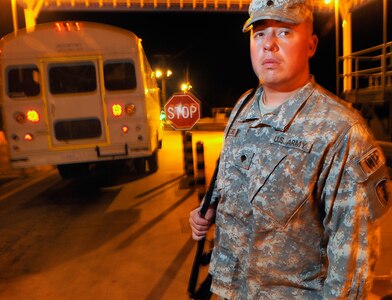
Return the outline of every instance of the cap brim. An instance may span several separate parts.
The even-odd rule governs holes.
[[[254,13],[245,23],[243,27],[243,32],[247,32],[251,29],[251,25],[258,21],[265,20],[274,20],[287,23],[296,24],[302,23],[306,18],[312,19],[312,10],[300,10],[304,7],[297,6],[289,9],[283,10],[279,9],[267,9]]]

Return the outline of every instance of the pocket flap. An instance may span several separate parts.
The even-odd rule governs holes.
[[[280,163],[287,155],[287,153],[279,151],[271,155],[266,158],[260,158],[260,161],[256,162],[255,171],[250,182],[249,191],[250,191],[250,195],[251,202],[262,187],[266,181],[275,169]]]

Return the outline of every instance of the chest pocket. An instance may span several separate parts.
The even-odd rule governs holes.
[[[277,167],[284,159],[288,155],[284,152],[280,152],[280,151],[273,154],[265,154],[260,157],[254,157],[253,153],[254,167],[252,171],[251,169],[250,175],[249,186],[250,195],[251,202],[260,190],[264,185],[268,178],[272,175],[274,171]],[[262,158],[268,156],[268,159]]]
[[[266,228],[259,228],[260,231],[268,230],[275,227],[285,227],[296,212],[303,204],[309,196],[309,189],[311,185],[307,180],[305,163],[308,153],[294,149],[288,149],[284,147],[271,147],[269,155],[271,155],[267,160],[263,154],[258,158],[254,158],[255,164],[259,164],[261,168],[255,168],[252,172],[249,186],[251,193],[250,195],[257,223],[262,227],[266,226]],[[257,159],[261,160],[256,163]]]

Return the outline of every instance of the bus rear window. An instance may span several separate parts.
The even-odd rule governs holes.
[[[9,97],[12,98],[33,97],[39,95],[40,91],[39,76],[39,72],[37,67],[31,66],[21,66],[19,67],[13,67],[9,69],[7,73],[8,87],[7,92]]]
[[[49,68],[49,85],[51,94],[83,93],[95,91],[97,87],[95,65],[87,63],[85,64],[51,65]]]
[[[104,74],[105,88],[110,91],[136,89],[136,79],[135,68],[132,62],[111,62],[105,64],[104,69]]]

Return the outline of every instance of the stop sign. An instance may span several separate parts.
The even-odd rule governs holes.
[[[175,94],[169,99],[165,105],[166,118],[168,122],[174,129],[181,130],[189,130],[199,121],[200,117],[200,101],[193,95],[189,93],[178,93],[180,94]]]

